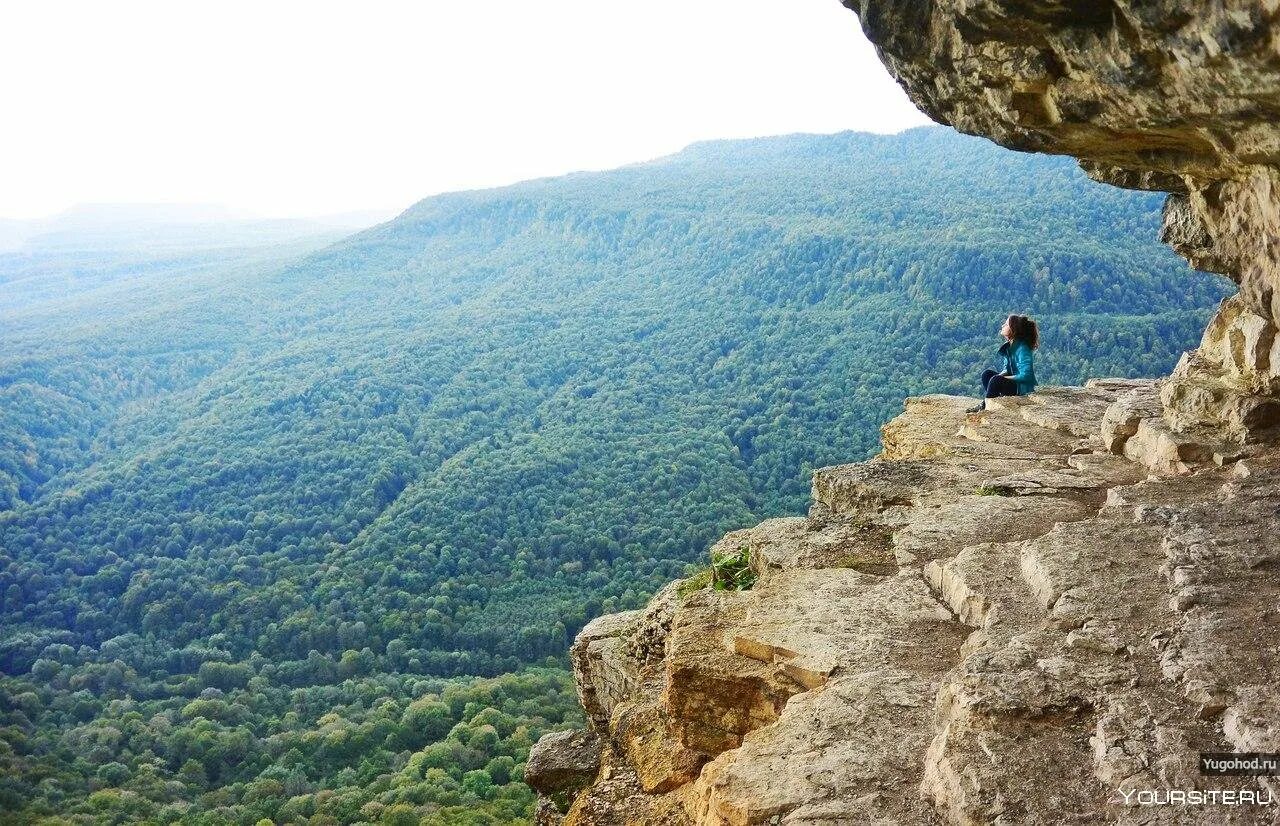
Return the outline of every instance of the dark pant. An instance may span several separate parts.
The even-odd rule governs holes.
[[[981,379],[983,390],[983,396],[987,398],[1019,395],[1016,383],[1009,378],[1001,375],[994,370],[988,369],[982,373]]]

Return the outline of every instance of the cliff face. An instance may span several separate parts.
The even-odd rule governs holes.
[[[571,655],[590,730],[544,737],[528,760],[528,781],[542,792],[538,819],[545,823],[821,823],[1280,822],[1280,785],[1269,779],[1201,776],[1201,751],[1280,751],[1280,513],[1274,503],[1280,484],[1280,345],[1275,332],[1280,313],[1280,24],[1274,2],[1033,2],[1028,0],[849,0],[891,71],[934,118],[1017,149],[1073,154],[1093,176],[1122,186],[1169,191],[1163,236],[1198,267],[1226,273],[1242,288],[1220,308],[1199,346],[1163,381],[1096,380],[1081,388],[1051,388],[966,416],[967,399],[939,396],[907,399],[905,412],[882,428],[883,452],[873,461],[818,470],[808,516],[773,520],[725,536],[715,551],[747,551],[758,581],[747,591],[714,591],[696,579],[671,584],[645,610],[599,618],[580,633]],[[1230,793],[1237,806],[1151,806],[1170,790]]]
[[[1201,778],[1198,751],[1280,751],[1280,551],[1274,494],[1280,484],[1280,451],[1258,448],[1253,455],[1166,476],[1149,475],[1140,438],[1144,412],[1160,407],[1154,382],[1106,380],[1081,388],[1051,388],[977,415],[964,415],[965,398],[938,396],[909,399],[904,413],[883,428],[884,452],[876,460],[817,471],[809,516],[771,520],[723,538],[719,551],[748,547],[758,582],[750,591],[715,591],[691,581],[670,585],[645,611],[602,617],[583,630],[572,649],[576,678],[593,733],[544,739],[529,762],[531,783],[558,797],[570,823],[1048,823],[1069,812],[1086,822],[1124,818],[1126,794],[1155,789],[1216,789],[1264,795],[1271,791],[1247,778]],[[1162,810],[1159,822],[1203,822],[1201,810]],[[1255,805],[1228,810],[1223,822],[1263,822]],[[557,822],[560,812],[544,800],[543,822]]]

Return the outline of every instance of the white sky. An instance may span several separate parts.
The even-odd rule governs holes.
[[[834,0],[657,0],[626,4],[607,0],[348,0],[156,1],[34,0],[0,4],[0,217],[31,219],[84,202],[220,203],[266,216],[306,216],[365,209],[400,208],[436,192],[488,186],[579,169],[601,169],[671,153],[695,140],[851,129],[890,132],[927,122],[892,81],[861,34],[856,17]]]

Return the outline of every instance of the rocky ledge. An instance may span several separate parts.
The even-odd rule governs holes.
[[[905,412],[882,428],[884,451],[872,461],[817,470],[808,516],[774,519],[723,537],[716,551],[747,549],[757,584],[745,591],[713,591],[701,577],[671,584],[642,611],[600,617],[578,634],[571,656],[590,730],[544,737],[529,759],[528,781],[540,791],[540,823],[603,824],[1186,822],[1267,823],[1280,811],[1247,802],[1280,793],[1273,781],[1200,776],[1200,751],[1280,751],[1280,511],[1280,448],[1181,457],[1166,441],[1156,381],[1101,380],[1079,388],[1051,388],[966,416],[969,399],[941,395],[907,399]],[[1136,793],[1194,789],[1231,790],[1245,806],[1151,810]]]

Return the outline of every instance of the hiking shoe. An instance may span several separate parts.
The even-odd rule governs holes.
[[[985,402],[983,402],[971,407],[966,409],[966,414],[971,414],[985,411]]]

